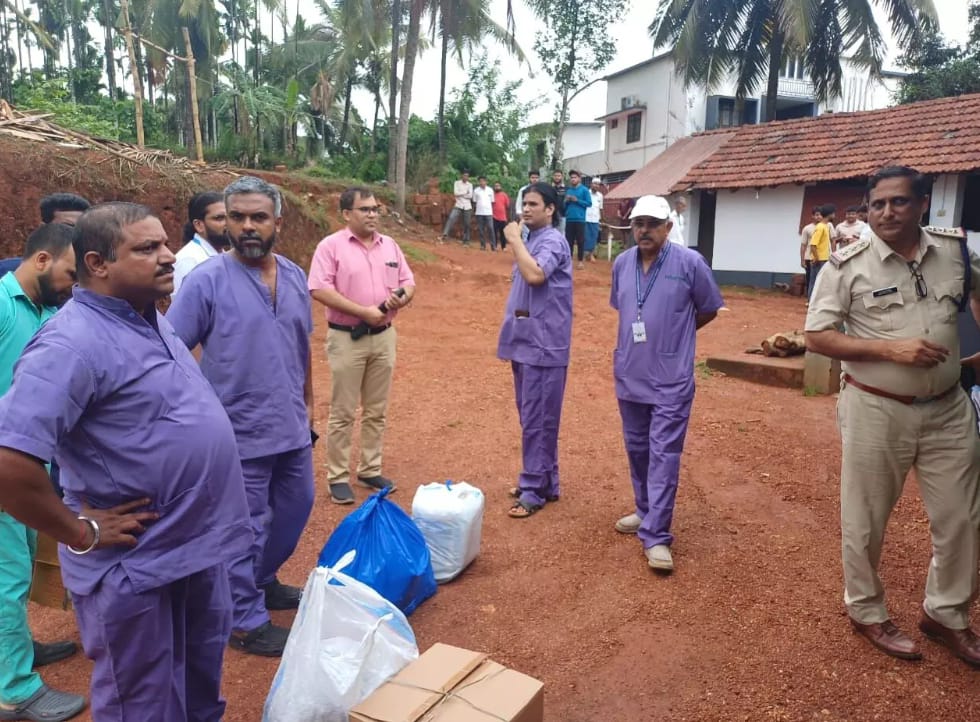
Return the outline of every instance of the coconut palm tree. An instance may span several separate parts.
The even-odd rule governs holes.
[[[786,57],[801,57],[819,102],[840,95],[842,86],[841,56],[848,54],[853,61],[873,74],[880,73],[885,53],[885,43],[873,13],[873,5],[883,9],[887,14],[892,33],[899,45],[905,47],[920,40],[925,29],[936,21],[936,13],[932,0],[661,0],[649,30],[656,48],[673,48],[676,67],[688,85],[715,86],[724,79],[733,76],[736,82],[736,99],[742,102],[766,81],[766,121],[775,117],[779,72]]]
[[[445,100],[448,57],[451,49],[460,65],[464,66],[464,53],[471,59],[474,50],[481,50],[487,39],[492,39],[503,45],[522,63],[527,62],[526,54],[516,42],[510,30],[494,21],[490,14],[490,0],[432,0],[431,11],[431,32],[433,39],[438,35],[441,40],[441,66],[439,106],[437,124],[440,157],[445,158]]]

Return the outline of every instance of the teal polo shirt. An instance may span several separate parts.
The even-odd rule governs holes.
[[[14,366],[28,343],[36,333],[58,310],[54,307],[38,307],[24,291],[13,273],[8,273],[0,279],[0,394],[6,393],[12,382]]]

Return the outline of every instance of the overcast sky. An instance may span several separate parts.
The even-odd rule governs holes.
[[[651,57],[652,44],[647,31],[657,4],[654,0],[632,0],[630,9],[623,19],[612,27],[612,32],[618,46],[618,53],[602,75],[625,68]],[[552,119],[558,98],[545,76],[529,77],[529,71],[506,53],[502,47],[492,43],[487,47],[490,59],[500,58],[504,77],[523,78],[521,97],[528,101],[543,97],[547,100],[530,117],[530,122],[543,122]],[[413,87],[412,112],[421,117],[432,118],[437,113],[439,84],[439,50],[436,46],[423,54],[417,62]],[[942,32],[952,40],[964,43],[968,33],[966,0],[933,0],[939,13]],[[576,97],[571,108],[571,120],[586,121],[603,114],[605,105],[605,83],[598,83]],[[535,32],[541,25],[526,8],[521,0],[514,0],[518,42],[533,61]],[[464,84],[467,73],[451,60],[448,75],[449,88]],[[369,95],[356,97],[356,105],[364,118],[369,119],[374,108]],[[505,23],[506,0],[492,0],[493,17],[501,24]],[[302,11],[309,18],[316,17],[316,10],[311,7]],[[313,5],[307,0],[301,0],[302,5]]]

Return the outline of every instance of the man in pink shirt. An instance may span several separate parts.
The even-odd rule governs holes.
[[[340,195],[340,210],[348,226],[322,240],[314,253],[309,276],[309,288],[313,299],[325,305],[329,329],[326,350],[331,372],[331,400],[327,442],[327,476],[332,501],[339,504],[353,504],[354,495],[350,485],[350,445],[356,409],[361,405],[361,455],[357,472],[358,483],[371,489],[394,488],[394,482],[381,475],[383,433],[396,352],[396,333],[392,323],[398,309],[409,303],[415,295],[414,277],[399,246],[392,238],[377,232],[379,207],[370,189],[353,186]]]

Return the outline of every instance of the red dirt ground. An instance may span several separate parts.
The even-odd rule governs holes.
[[[631,494],[611,379],[614,315],[608,306],[608,264],[601,261],[576,274],[574,339],[561,435],[562,500],[527,521],[506,518],[506,489],[515,479],[521,456],[509,367],[495,359],[496,336],[509,283],[510,256],[416,242],[439,258],[414,265],[420,289],[416,302],[398,318],[399,354],[386,438],[385,472],[401,483],[394,500],[408,510],[417,484],[448,478],[471,481],[487,493],[482,555],[459,579],[443,587],[410,618],[422,649],[438,641],[490,652],[494,659],[545,681],[547,719],[556,722],[609,722],[613,720],[980,720],[977,674],[928,641],[923,663],[900,662],[877,653],[851,633],[842,607],[838,511],[839,446],[832,398],[804,398],[799,391],[765,387],[701,371],[682,471],[675,524],[677,572],[665,579],[648,570],[637,540],[615,533],[612,522],[631,509]],[[895,622],[914,635],[930,551],[926,516],[912,480],[891,521],[882,570]],[[805,309],[800,298],[725,288],[729,311],[699,334],[698,357],[742,351],[771,333],[800,326]],[[224,679],[229,722],[257,722],[278,662],[227,652]],[[322,447],[318,449],[317,503],[299,548],[281,572],[283,581],[302,585],[332,529],[349,510],[330,504],[323,487]],[[6,167],[0,186],[17,204],[7,217],[22,224],[41,190],[65,189],[65,182],[49,178],[24,190]],[[31,606],[32,627],[40,640],[78,637],[72,614]],[[43,670],[45,682],[86,694],[91,663],[79,656]],[[319,426],[325,425],[330,372],[322,351],[325,323],[318,312],[315,355]],[[398,238],[418,239],[419,228],[388,225]],[[293,613],[274,613],[277,620],[288,625]],[[163,198],[150,192],[145,198],[155,207]]]

